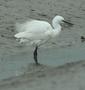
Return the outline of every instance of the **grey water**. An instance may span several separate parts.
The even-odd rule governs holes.
[[[41,49],[38,51],[39,55],[38,54],[38,59],[41,64],[52,66],[57,66],[62,65],[66,63],[78,61],[83,60],[85,60],[85,46],[83,43],[83,45],[79,47],[75,47],[59,48],[55,48]],[[29,52],[25,53],[19,53],[15,55],[10,55],[3,58],[5,59],[1,60],[0,61],[0,80],[16,76],[23,74],[27,68],[27,67],[30,63],[34,63],[33,56],[32,57],[32,52]]]

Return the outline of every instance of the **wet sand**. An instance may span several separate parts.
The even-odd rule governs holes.
[[[21,23],[27,20],[32,19],[39,19],[48,21],[50,24],[52,19],[56,14],[61,15],[66,19],[74,24],[75,25],[71,28],[66,28],[66,26],[62,32],[61,32],[60,36],[56,39],[57,43],[57,47],[56,45],[55,48],[60,48],[61,51],[63,49],[61,48],[73,47],[75,50],[75,47],[78,48],[84,47],[85,42],[81,43],[80,36],[85,36],[85,0],[62,0],[0,0],[0,62],[1,62],[8,56],[22,54],[28,51],[28,50],[27,47],[22,46],[15,40],[14,35],[16,33],[15,28],[16,21]],[[34,66],[36,65],[28,64],[28,70],[21,75],[20,76],[12,77],[0,81],[0,90],[29,90],[57,90],[55,89],[62,90],[84,90],[85,86],[84,84],[85,82],[85,75],[84,77],[85,72],[84,68],[85,61],[81,61],[81,62],[72,63],[60,66],[61,67],[53,67],[46,65],[42,65],[38,67]],[[81,51],[81,54],[85,55],[84,52]],[[32,51],[30,50],[29,50],[30,53]]]

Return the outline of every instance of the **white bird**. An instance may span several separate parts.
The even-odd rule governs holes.
[[[69,24],[72,25],[72,24],[64,20],[65,19],[61,16],[58,16],[58,15],[54,17],[52,21],[52,27],[48,22],[44,21],[36,20],[29,21],[31,22],[28,21],[22,24],[19,24],[16,29],[17,29],[18,33],[13,36],[21,41],[19,42],[22,43],[27,43],[33,45],[35,48],[34,53],[33,51],[34,58],[36,65],[40,64],[38,63],[37,54],[38,47],[46,43],[57,36],[58,34],[59,36],[59,32],[60,33],[62,29],[61,24],[64,22]]]

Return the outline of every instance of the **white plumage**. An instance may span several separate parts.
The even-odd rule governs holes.
[[[38,64],[37,57],[37,50],[39,46],[44,44],[50,41],[51,41],[51,39],[55,38],[58,34],[59,36],[59,34],[61,30],[61,25],[60,25],[64,20],[65,19],[61,16],[55,16],[52,21],[52,25],[51,25],[47,22],[46,21],[34,20],[28,21],[22,24],[18,24],[16,25],[16,29],[18,32],[18,33],[14,35],[18,40],[19,38],[20,43],[27,43],[34,46],[35,47],[34,54],[34,59],[36,64]]]
[[[17,28],[18,33],[16,34],[15,35],[16,38],[19,39],[20,39],[20,43],[26,43],[34,45],[38,45],[39,46],[43,44],[44,43],[46,43],[46,41],[50,40],[59,34],[61,30],[61,28],[60,24],[63,19],[64,21],[64,18],[60,16],[57,16],[53,19],[52,24],[54,26],[51,26],[48,22],[44,21],[34,20],[28,21],[22,24],[17,24],[16,28],[17,26],[16,30]]]

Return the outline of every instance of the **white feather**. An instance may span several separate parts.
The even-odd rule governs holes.
[[[63,19],[64,21],[64,18],[60,16],[56,16],[53,20],[52,22],[53,26],[51,26],[48,22],[44,21],[35,20],[29,21],[31,22],[28,21],[22,24],[16,24],[16,28],[18,32],[18,33],[14,35],[16,38],[20,39],[20,42],[24,42],[22,43],[26,42],[27,43],[28,42],[30,44],[40,45],[44,43],[49,42],[47,41],[55,37],[60,33],[61,29],[60,23]]]

